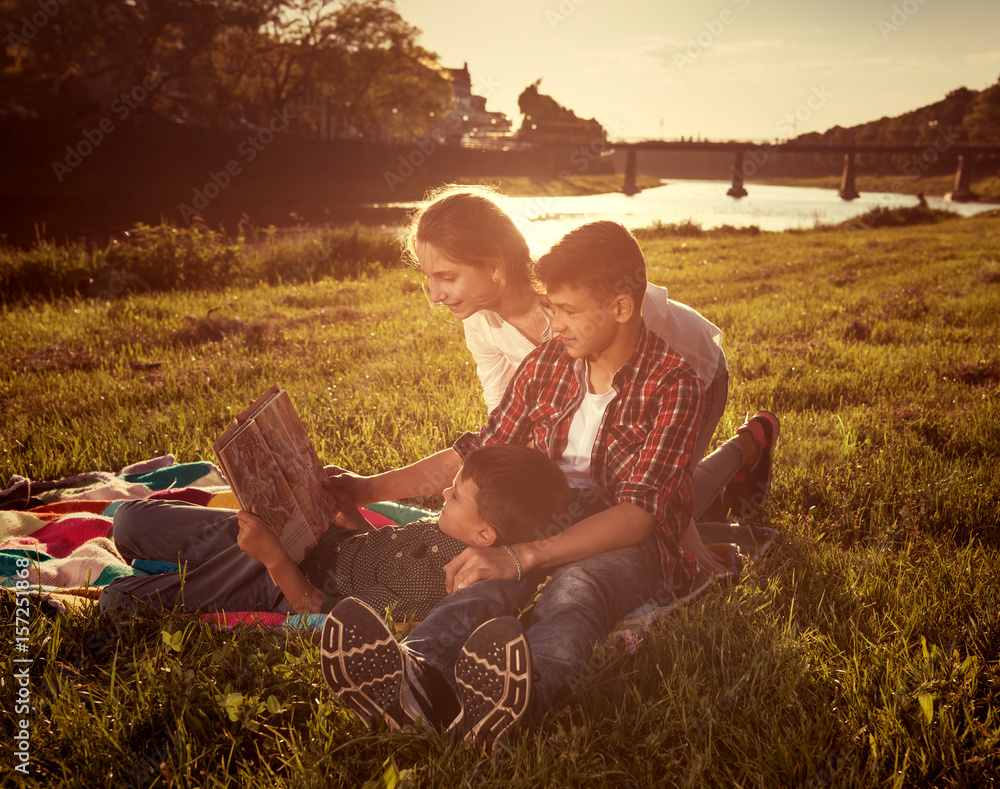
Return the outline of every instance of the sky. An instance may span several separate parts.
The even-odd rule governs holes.
[[[1000,79],[1000,0],[507,0],[503,3],[480,0],[396,0],[402,18],[422,30],[418,43],[439,55],[442,66],[459,67],[468,62],[474,92],[487,97],[487,109],[506,113],[518,125],[517,97],[526,86],[541,78],[540,90],[584,118],[596,117],[615,140],[689,137],[714,140],[771,140],[894,116],[937,101],[959,86],[981,91]]]

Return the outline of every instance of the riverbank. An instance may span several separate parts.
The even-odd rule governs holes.
[[[99,618],[93,607],[60,612],[31,601],[30,776],[16,776],[18,785],[273,786],[390,784],[397,778],[428,786],[652,786],[670,775],[691,786],[972,786],[1000,770],[1000,360],[1000,216],[891,228],[841,228],[785,233],[651,233],[641,241],[652,279],[723,328],[732,387],[717,439],[730,435],[747,412],[767,407],[782,419],[772,490],[760,522],[778,529],[780,541],[733,586],[715,589],[656,626],[634,651],[599,652],[564,707],[520,730],[493,759],[426,731],[371,734],[331,698],[319,675],[316,633],[214,628],[192,614],[148,611]],[[413,271],[378,268],[345,278],[279,283],[222,281],[213,288],[37,300],[0,309],[0,484],[17,474],[39,481],[122,466],[170,452],[180,461],[211,460],[211,444],[243,406],[276,381],[289,390],[324,461],[368,474],[405,464],[443,447],[486,417],[460,324],[431,308]],[[14,595],[6,594],[0,638],[15,644]],[[12,651],[3,670],[13,677]]]
[[[478,177],[472,176],[461,176],[454,182],[470,184],[493,184],[508,197],[553,197],[591,195],[622,192],[623,176],[615,174],[592,175],[584,174],[575,174],[562,178],[554,178],[519,176]],[[646,176],[636,176],[637,186],[642,190],[662,185],[662,179]]]
[[[101,244],[84,240],[59,244],[44,238],[24,249],[0,244],[0,304],[14,305],[38,299],[51,300],[77,296],[101,300],[116,299],[126,295],[191,290],[217,291],[222,285],[245,287],[261,281],[272,285],[313,283],[327,279],[357,278],[404,266],[399,226],[331,225],[313,226],[302,222],[285,228],[258,227],[244,220],[230,232],[212,228],[199,220],[188,226],[136,224],[120,237]],[[893,208],[878,205],[839,224],[813,224],[818,229],[848,232],[888,226],[910,226],[958,221],[955,213],[916,206]],[[555,209],[555,222],[529,222],[525,229],[534,248],[545,249],[573,225],[599,218],[601,214],[564,217],[559,211],[560,202],[553,195],[555,187],[585,188],[586,178],[575,183],[535,181],[509,185],[529,192],[533,185],[547,196],[543,205]],[[642,240],[760,234],[762,229],[755,225],[705,227],[689,218],[670,223],[657,219],[636,226],[634,217],[619,217]],[[538,208],[543,202],[538,195],[510,201],[514,209]],[[605,184],[595,178],[590,183],[599,190]]]

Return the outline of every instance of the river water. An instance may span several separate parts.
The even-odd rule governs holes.
[[[672,224],[692,221],[707,229],[728,225],[736,227],[756,226],[765,231],[812,228],[819,224],[834,224],[854,218],[877,206],[891,208],[917,205],[915,196],[890,193],[863,193],[854,201],[844,201],[831,189],[746,184],[748,196],[737,199],[725,195],[731,184],[727,181],[677,180],[629,196],[619,193],[576,196],[503,197],[499,201],[525,234],[534,253],[541,253],[569,230],[589,221],[608,219],[619,222],[629,228],[646,227],[657,223]],[[968,216],[999,207],[995,204],[953,203],[929,196],[928,206]]]

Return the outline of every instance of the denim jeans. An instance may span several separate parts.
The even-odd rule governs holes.
[[[696,444],[693,454],[694,461],[693,474],[694,509],[693,518],[697,522],[741,468],[744,460],[743,449],[731,438],[707,456],[702,457],[712,438],[726,407],[729,379],[728,368],[723,360],[710,386],[706,388],[702,422],[696,440]]]
[[[594,644],[604,640],[618,620],[659,593],[663,583],[657,539],[651,534],[639,545],[601,553],[556,569],[544,587],[527,624],[526,635],[532,659],[535,677],[533,708],[538,713],[557,702],[568,691],[571,675],[586,663]],[[409,649],[455,686],[455,663],[465,641],[479,625],[496,617],[515,614],[532,598],[540,579],[531,577],[521,580],[492,580],[480,581],[450,594],[436,606],[404,642]]]
[[[696,442],[692,455],[696,463],[702,458],[709,445],[724,412],[727,403],[728,395],[729,373],[725,358],[722,358],[712,382],[705,388],[702,418],[696,438]]]

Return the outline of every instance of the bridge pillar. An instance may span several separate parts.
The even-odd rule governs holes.
[[[841,198],[845,200],[852,200],[858,198],[860,195],[855,186],[854,152],[847,152],[844,157],[844,168],[840,188],[838,193]]]
[[[971,167],[966,166],[964,154],[958,154],[957,168],[952,191],[945,195],[945,199],[954,202],[965,202],[978,200],[978,195],[973,192],[970,187],[970,177]]]
[[[732,173],[732,180],[730,189],[727,191],[727,195],[736,198],[740,198],[748,195],[747,191],[744,187],[743,165],[744,151],[741,149],[736,151],[735,162]]]
[[[640,191],[636,184],[636,168],[637,152],[633,147],[626,150],[626,160],[624,176],[624,183],[622,188],[622,192],[627,195],[634,195]]]

